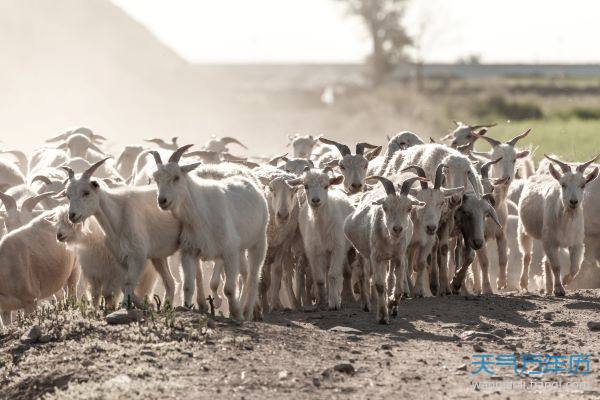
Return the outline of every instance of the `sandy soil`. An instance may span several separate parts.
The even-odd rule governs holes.
[[[54,399],[165,398],[181,399],[204,398],[384,398],[516,398],[531,399],[549,395],[555,398],[592,398],[600,395],[599,334],[587,324],[600,320],[600,290],[579,290],[561,298],[511,293],[477,298],[454,297],[404,300],[399,315],[389,326],[377,325],[373,314],[351,307],[339,312],[277,312],[267,315],[264,322],[236,322],[220,317],[209,321],[206,316],[192,312],[148,313],[142,322],[125,325],[108,325],[102,314],[80,306],[43,309],[30,319],[19,321],[0,335],[0,398],[17,400],[42,397]],[[536,377],[516,376],[511,368],[493,368],[497,375],[492,378],[472,374],[474,357],[479,352],[494,354],[553,353],[565,355],[577,353],[590,353],[590,375],[580,376],[543,374]],[[511,382],[562,382],[585,381],[585,387],[524,390],[473,387],[476,380],[504,384]],[[42,331],[30,333],[33,343],[25,338],[32,325],[38,325]]]

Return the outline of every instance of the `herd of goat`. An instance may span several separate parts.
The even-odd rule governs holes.
[[[456,128],[437,143],[406,131],[389,138],[386,146],[356,143],[354,154],[349,146],[320,136],[290,136],[290,153],[270,159],[248,159],[230,155],[228,145],[241,143],[230,137],[212,139],[198,150],[159,139],[147,140],[154,146],[126,146],[115,161],[102,148],[106,138],[82,127],[47,140],[49,144],[27,156],[18,150],[1,151],[9,157],[0,158],[0,196],[4,209],[0,212],[4,227],[0,244],[0,308],[3,324],[11,323],[11,312],[22,310],[29,314],[43,299],[90,296],[93,306],[136,305],[159,289],[169,303],[208,311],[209,306],[224,307],[220,292],[225,295],[230,316],[237,319],[260,319],[263,312],[284,307],[313,307],[337,309],[358,301],[365,312],[374,308],[378,323],[389,323],[390,314],[397,315],[400,298],[442,296],[457,293],[493,294],[490,278],[490,243],[497,252],[497,290],[509,289],[508,263],[511,252],[521,252],[520,290],[528,290],[534,242],[541,243],[546,292],[562,297],[585,259],[595,264],[600,256],[600,186],[595,158],[582,164],[567,163],[547,154],[536,170],[530,150],[518,150],[517,143],[531,132],[527,131],[504,143],[487,135],[493,124],[474,126],[455,121]],[[474,151],[475,140],[488,141],[490,152]],[[561,277],[561,261],[568,250],[569,272]],[[518,237],[518,249],[510,248],[509,235]],[[507,232],[511,220],[516,223],[514,232]]]

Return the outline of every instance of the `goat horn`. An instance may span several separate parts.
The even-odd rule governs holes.
[[[32,184],[37,181],[43,182],[44,184],[48,185],[52,184],[52,181],[47,177],[43,175],[37,175],[32,179],[30,183]]]
[[[107,157],[97,162],[91,166],[85,171],[83,173],[81,177],[81,178],[85,178],[84,177],[89,179],[99,167],[107,161],[107,160],[112,157]]]
[[[481,193],[479,185],[477,180],[474,174],[469,170],[467,173],[467,178],[471,184],[475,193],[479,199],[481,197]]]
[[[281,160],[282,160],[287,157],[288,153],[285,153],[285,154],[278,156],[275,157],[270,160],[269,160],[268,164],[273,166],[277,166],[277,163]]]
[[[521,134],[508,141],[507,144],[514,147],[518,141],[528,136],[531,131],[531,128],[528,129],[528,130]]]
[[[586,169],[600,157],[600,154],[598,155],[592,159],[586,162],[581,164],[577,167],[577,171],[582,173],[585,172]]]
[[[245,149],[247,149],[248,148],[237,139],[232,137],[223,137],[220,139],[221,143],[225,144],[235,143],[239,145]]]
[[[332,140],[321,137],[320,139],[319,137],[319,141],[326,144],[335,146],[339,151],[342,156],[343,157],[347,155],[351,154],[349,147],[345,145]]]
[[[63,140],[67,138],[71,135],[72,131],[68,131],[60,135],[47,139],[46,142],[49,143],[55,142]]]
[[[157,151],[151,151],[146,154],[148,154],[152,155],[155,161],[158,167],[159,166],[163,164],[161,156]]]
[[[102,150],[97,146],[94,143],[90,142],[88,146],[91,149],[99,153],[100,154],[105,155],[104,151]]]
[[[363,142],[356,144],[356,154],[359,155],[363,155],[364,153],[364,149],[366,148],[373,149],[379,147],[365,142]]]
[[[36,196],[30,197],[26,199],[23,203],[21,207],[21,211],[23,211],[32,212],[37,204],[42,201],[49,197],[53,196],[57,194],[56,192],[46,192]]]
[[[187,150],[193,146],[193,144],[188,144],[177,149],[171,156],[168,161],[169,163],[174,162],[174,163],[178,163],[181,157]]]
[[[492,161],[486,162],[481,168],[481,174],[483,178],[488,179],[489,179],[489,171],[492,165],[497,164],[501,159],[502,161],[503,157],[501,157],[497,159]]]
[[[370,180],[378,180],[383,186],[387,195],[396,195],[396,192],[394,184],[388,179],[384,177],[380,176],[374,176],[376,175],[372,176],[365,177],[365,181]]]
[[[476,139],[480,138],[485,140],[493,147],[499,146],[503,143],[499,141],[490,137],[482,135],[476,135]]]
[[[489,215],[496,224],[501,228],[502,228],[502,226],[500,222],[497,214],[495,209],[494,208],[490,203],[489,206]]]
[[[498,125],[496,124],[498,123],[490,123],[490,124],[472,125],[470,127],[471,130],[474,130],[482,128],[490,128]]]
[[[71,168],[67,166],[61,166],[60,168],[66,171],[68,175],[68,179],[71,180],[72,180],[75,178],[75,174],[72,168]]]
[[[441,164],[437,167],[436,171],[434,185],[434,189],[438,191],[441,187],[443,182],[444,176],[444,170],[447,166],[445,164]]]
[[[404,181],[401,186],[400,194],[406,196],[408,195],[412,186],[415,181],[426,182],[427,182],[427,179],[419,176],[414,176],[416,177],[411,177]]]
[[[421,177],[426,179],[427,178],[426,174],[424,170],[421,166],[415,165],[410,165],[402,170],[401,172],[406,172],[412,169],[416,170],[417,175]],[[421,181],[421,187],[422,189],[426,189],[429,187],[428,186],[427,182],[425,182]]]
[[[563,172],[563,173],[567,173],[572,172],[571,166],[568,164],[562,161],[547,155],[548,154],[544,154],[544,157],[560,166],[560,167]]]
[[[17,204],[15,199],[11,196],[3,192],[0,192],[0,200],[4,203],[6,210],[7,211],[12,210],[16,211],[17,209]]]

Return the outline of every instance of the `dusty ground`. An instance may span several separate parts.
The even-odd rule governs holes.
[[[373,314],[350,308],[337,312],[280,312],[267,315],[263,323],[238,323],[219,317],[209,322],[205,316],[192,312],[172,312],[148,315],[144,322],[127,325],[107,325],[103,315],[80,306],[43,310],[30,320],[22,320],[0,335],[0,399],[58,398],[62,399],[105,398],[301,398],[452,398],[539,398],[546,390],[474,389],[473,382],[483,380],[494,383],[531,382],[586,381],[587,388],[549,389],[553,398],[590,398],[600,396],[599,333],[587,327],[589,321],[600,321],[600,290],[581,290],[569,293],[564,299],[534,295],[507,294],[476,298],[455,297],[405,300],[401,305],[399,316],[388,326],[375,325]],[[511,368],[492,368],[499,374],[492,379],[472,376],[475,349],[493,354],[554,353],[560,354],[590,353],[591,373],[585,377],[544,374],[536,379],[516,376]],[[42,337],[35,343],[26,343],[20,337],[36,324],[40,326]]]

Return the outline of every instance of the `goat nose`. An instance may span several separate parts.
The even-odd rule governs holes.
[[[63,237],[64,236],[60,233],[57,233],[57,237],[56,235],[58,241],[62,241]]]
[[[426,227],[428,233],[431,234],[435,233],[437,230],[437,226],[435,225],[428,225],[427,228]]]
[[[362,187],[362,183],[354,183],[350,185],[352,186],[351,187],[356,190],[360,190]]]
[[[162,197],[161,196],[158,200],[160,205],[162,205],[166,204],[167,201],[166,198]]]
[[[474,238],[473,243],[475,250],[479,250],[483,245],[483,240],[481,239],[475,239]]]
[[[283,213],[278,211],[276,215],[278,215],[276,216],[281,219],[285,219],[289,216],[288,215],[287,213]]]
[[[393,228],[393,232],[396,233],[401,233],[403,229],[401,226],[394,226]]]
[[[318,198],[313,198],[312,197],[311,202],[316,205],[320,203],[321,200]]]
[[[570,199],[570,204],[573,206],[577,206],[579,202],[577,199],[572,199],[571,201]]]
[[[69,213],[69,218],[72,222],[76,217],[76,214],[74,212],[70,212],[72,213]]]

